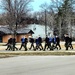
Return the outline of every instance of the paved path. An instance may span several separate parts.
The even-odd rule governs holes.
[[[75,56],[17,56],[19,57],[14,57],[10,58],[0,59],[0,75],[75,75]]]

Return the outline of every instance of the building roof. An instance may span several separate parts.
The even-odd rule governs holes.
[[[0,33],[5,34],[13,34],[14,32],[14,31],[10,29],[7,27],[0,27]],[[34,34],[34,32],[33,31],[29,29],[21,28],[22,29],[18,29],[16,32],[18,34],[24,34],[29,33]]]
[[[30,29],[23,28],[19,29],[16,31],[18,35],[19,34],[24,34],[29,33],[34,34],[34,32]]]
[[[4,33],[5,34],[13,34],[13,31],[6,27],[0,27],[0,32]]]

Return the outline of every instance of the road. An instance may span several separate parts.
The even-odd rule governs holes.
[[[0,59],[0,75],[75,75],[75,56],[19,56],[15,57],[7,58]]]

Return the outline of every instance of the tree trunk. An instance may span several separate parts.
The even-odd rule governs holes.
[[[72,36],[72,28],[71,21],[71,17],[69,17],[68,20],[68,33],[71,38]]]
[[[61,40],[61,17],[59,17],[58,19],[59,23],[58,21],[59,27],[59,36]]]

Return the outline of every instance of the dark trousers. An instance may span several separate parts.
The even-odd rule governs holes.
[[[39,45],[43,51],[43,47],[41,43],[39,43]]]
[[[7,44],[7,46],[6,50],[12,50],[12,45],[11,44]]]
[[[49,44],[50,43],[45,43],[44,50],[45,52],[46,47],[48,49],[49,47],[50,49]]]
[[[72,43],[69,43],[70,50],[71,49],[73,49]]]
[[[26,42],[24,47],[26,52],[27,50],[27,43]]]
[[[69,44],[70,43],[66,42],[65,43],[66,50],[68,50]]]
[[[31,43],[31,45],[29,49],[31,49],[33,47],[34,50],[34,43]]]
[[[61,47],[59,43],[56,43],[56,48],[58,45],[60,50],[61,48]]]
[[[38,49],[36,50],[40,49],[41,50],[40,46],[38,45],[40,44],[36,44],[36,46],[35,50]]]
[[[58,46],[57,48],[56,43],[52,43],[50,51],[51,50],[58,49]]]
[[[24,43],[21,43],[21,46],[19,50],[23,49],[21,48],[24,47],[25,49]]]
[[[17,51],[18,49],[15,45],[17,44],[13,44],[13,47],[12,48],[14,52],[16,48]]]

